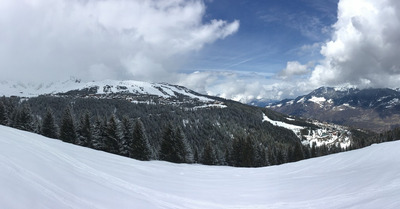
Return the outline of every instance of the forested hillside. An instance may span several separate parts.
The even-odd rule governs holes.
[[[377,141],[384,141],[378,137],[372,140],[366,140],[369,133],[355,130],[351,131],[351,146],[343,148],[338,144],[304,144],[303,137],[284,127],[277,126],[263,119],[263,115],[273,120],[285,122],[305,128],[301,133],[306,135],[311,130],[316,130],[319,126],[301,119],[288,119],[285,115],[266,109],[245,105],[234,101],[219,99],[214,101],[220,105],[180,104],[159,104],[133,102],[117,96],[104,98],[92,97],[81,97],[69,95],[51,95],[28,98],[10,97],[0,98],[0,123],[6,125],[20,129],[35,132],[51,138],[61,139],[66,142],[88,147],[141,160],[157,159],[180,163],[200,163],[212,165],[225,165],[255,167],[273,165],[296,161],[365,146]]]

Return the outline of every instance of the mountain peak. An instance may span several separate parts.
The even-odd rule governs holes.
[[[376,131],[380,131],[387,130],[400,125],[397,118],[400,118],[400,92],[392,89],[384,88],[377,88],[359,89],[351,87],[347,88],[321,87],[306,95],[300,96],[293,100],[282,100],[267,107],[280,112],[291,115],[311,118],[323,121],[331,122],[349,126],[354,126],[360,128],[367,128]]]

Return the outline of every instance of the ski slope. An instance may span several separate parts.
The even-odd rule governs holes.
[[[400,208],[400,157],[399,159],[400,141],[376,145],[359,150],[282,165],[263,168],[240,168],[179,164],[173,164],[159,161],[143,162],[64,143],[60,141],[6,127],[0,125],[0,208],[12,209],[17,208],[55,208],[59,209],[68,208],[105,208],[127,208],[208,209],[317,208]]]

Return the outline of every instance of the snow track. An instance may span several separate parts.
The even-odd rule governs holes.
[[[158,161],[142,162],[69,144],[56,140],[2,126],[0,126],[0,208],[14,209],[21,208],[94,208],[98,209],[117,208],[215,209],[284,208],[400,208],[400,160],[397,156],[400,148],[400,141],[371,146],[364,149],[277,166],[262,168],[240,168],[179,164],[175,164]]]

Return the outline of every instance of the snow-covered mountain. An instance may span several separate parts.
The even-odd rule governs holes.
[[[373,130],[378,132],[400,126],[400,91],[391,89],[367,89],[345,88],[341,88],[321,87],[306,95],[297,97],[296,99],[288,99],[272,104],[267,107],[280,112],[291,115],[317,119],[318,120],[332,122],[344,125],[351,126]]]
[[[321,157],[283,165],[261,168],[238,168],[222,166],[210,166],[183,164],[174,164],[158,161],[143,162],[61,142],[38,135],[6,127],[0,125],[0,207],[9,209],[32,208],[85,208],[105,209],[110,208],[160,208],[191,209],[206,208],[210,209],[249,208],[360,208],[400,208],[400,177],[399,172],[400,158],[396,157],[400,148],[400,141],[369,146],[363,149]]]
[[[105,96],[115,94],[136,95],[145,95],[154,96],[167,99],[182,97],[186,97],[194,100],[198,100],[204,102],[210,102],[214,100],[181,86],[164,83],[153,83],[129,80],[125,81],[107,80],[102,81],[82,82],[78,79],[71,78],[71,79],[61,82],[39,83],[27,83],[8,81],[0,81],[0,95],[24,97],[35,97],[41,95],[67,95],[88,96]]]

